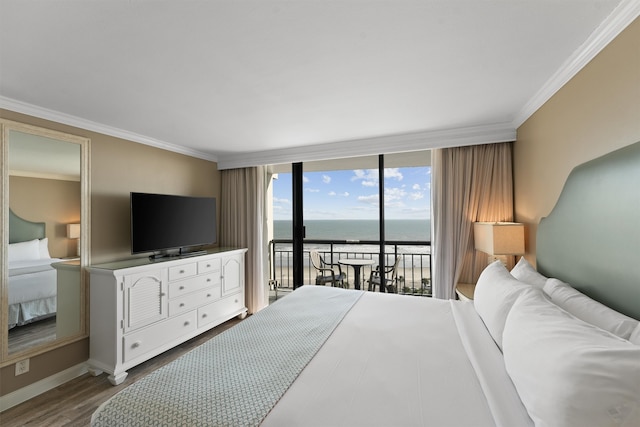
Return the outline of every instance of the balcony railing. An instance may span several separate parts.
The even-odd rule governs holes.
[[[401,257],[398,267],[396,285],[398,293],[422,296],[431,296],[431,264],[430,241],[387,241],[385,247],[384,264],[387,268],[394,264],[396,257]],[[363,267],[361,273],[362,289],[367,289],[371,271],[379,265],[379,242],[375,241],[317,240],[304,240],[304,284],[315,284],[316,271],[311,264],[309,254],[311,250],[317,250],[327,263],[338,263],[339,259],[343,257],[374,260],[372,265]],[[293,263],[292,240],[282,239],[275,239],[270,242],[270,279],[280,288],[293,288]],[[354,288],[354,269],[344,264],[341,269],[346,275],[346,280],[349,288]]]

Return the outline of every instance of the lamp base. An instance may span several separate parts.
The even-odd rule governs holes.
[[[515,265],[514,256],[512,255],[489,255],[488,258],[488,264],[490,264],[498,260],[502,262],[503,265],[509,270],[511,270]]]

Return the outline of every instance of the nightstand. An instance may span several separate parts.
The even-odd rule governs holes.
[[[457,295],[460,300],[465,301],[473,300],[474,296],[475,284],[463,283],[458,283],[455,290]]]

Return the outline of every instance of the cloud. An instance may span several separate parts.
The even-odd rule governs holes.
[[[308,177],[303,175],[303,183],[309,183],[310,181]]]
[[[273,204],[282,204],[291,205],[291,201],[290,200],[285,198],[281,198],[273,197]]]
[[[411,200],[412,200],[416,201],[424,198],[424,193],[420,192],[411,192],[409,196]]]
[[[354,181],[362,179],[363,180],[373,181],[377,181],[378,179],[378,173],[377,169],[366,169],[368,170],[356,169],[358,170],[353,170],[354,176],[351,177],[351,181]]]
[[[398,200],[403,198],[405,197],[407,193],[404,189],[395,187],[397,188],[385,188],[385,200],[388,201]]]
[[[417,183],[413,185],[412,188],[414,190],[419,190],[421,189],[420,184]]]
[[[377,194],[373,194],[375,195],[362,196],[358,196],[357,200],[360,202],[368,204],[373,204],[377,205],[379,201],[379,198]]]
[[[331,182],[331,177],[327,175],[323,175],[322,178],[323,183],[327,184]]]
[[[277,198],[273,197],[273,209],[274,219],[290,219],[292,210],[291,207],[291,200],[284,198]]]
[[[311,193],[317,193],[321,191],[319,189],[307,188],[304,190]]]
[[[385,208],[395,208],[395,209],[399,208],[403,208],[406,206],[402,200],[389,200],[385,199]]]
[[[368,169],[366,170],[358,169],[353,171],[353,175],[351,178],[351,182],[361,180],[362,186],[369,187],[373,187],[378,186],[379,180],[379,175],[377,169]],[[403,178],[403,175],[398,168],[384,168],[384,179],[394,179],[400,182]]]
[[[327,194],[330,196],[336,196],[336,193],[333,191],[331,191]]]
[[[385,179],[396,179],[400,182],[403,178],[402,174],[398,168],[385,168],[384,171],[384,175]]]
[[[355,181],[361,179],[365,179],[366,177],[366,173],[364,170],[358,169],[357,170],[353,170],[353,173],[355,175],[351,177],[351,181]]]

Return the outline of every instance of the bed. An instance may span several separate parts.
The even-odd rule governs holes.
[[[522,258],[510,272],[498,261],[488,266],[478,280],[473,301],[451,301],[306,285],[171,363],[127,387],[99,407],[92,417],[93,426],[199,425],[330,426],[640,426],[640,258],[640,202],[640,142],[575,168],[569,177],[556,208],[538,226],[538,270]],[[584,227],[593,228],[592,217],[601,218],[606,210],[616,218],[605,234],[587,234]],[[576,245],[608,248],[593,258],[580,252]],[[614,204],[609,193],[616,193]]]
[[[10,329],[16,326],[20,326],[54,316],[56,312],[57,273],[52,264],[63,260],[51,257],[48,250],[48,240],[45,236],[45,224],[32,222],[19,217],[10,210],[9,227],[10,231],[8,257],[8,323]]]

